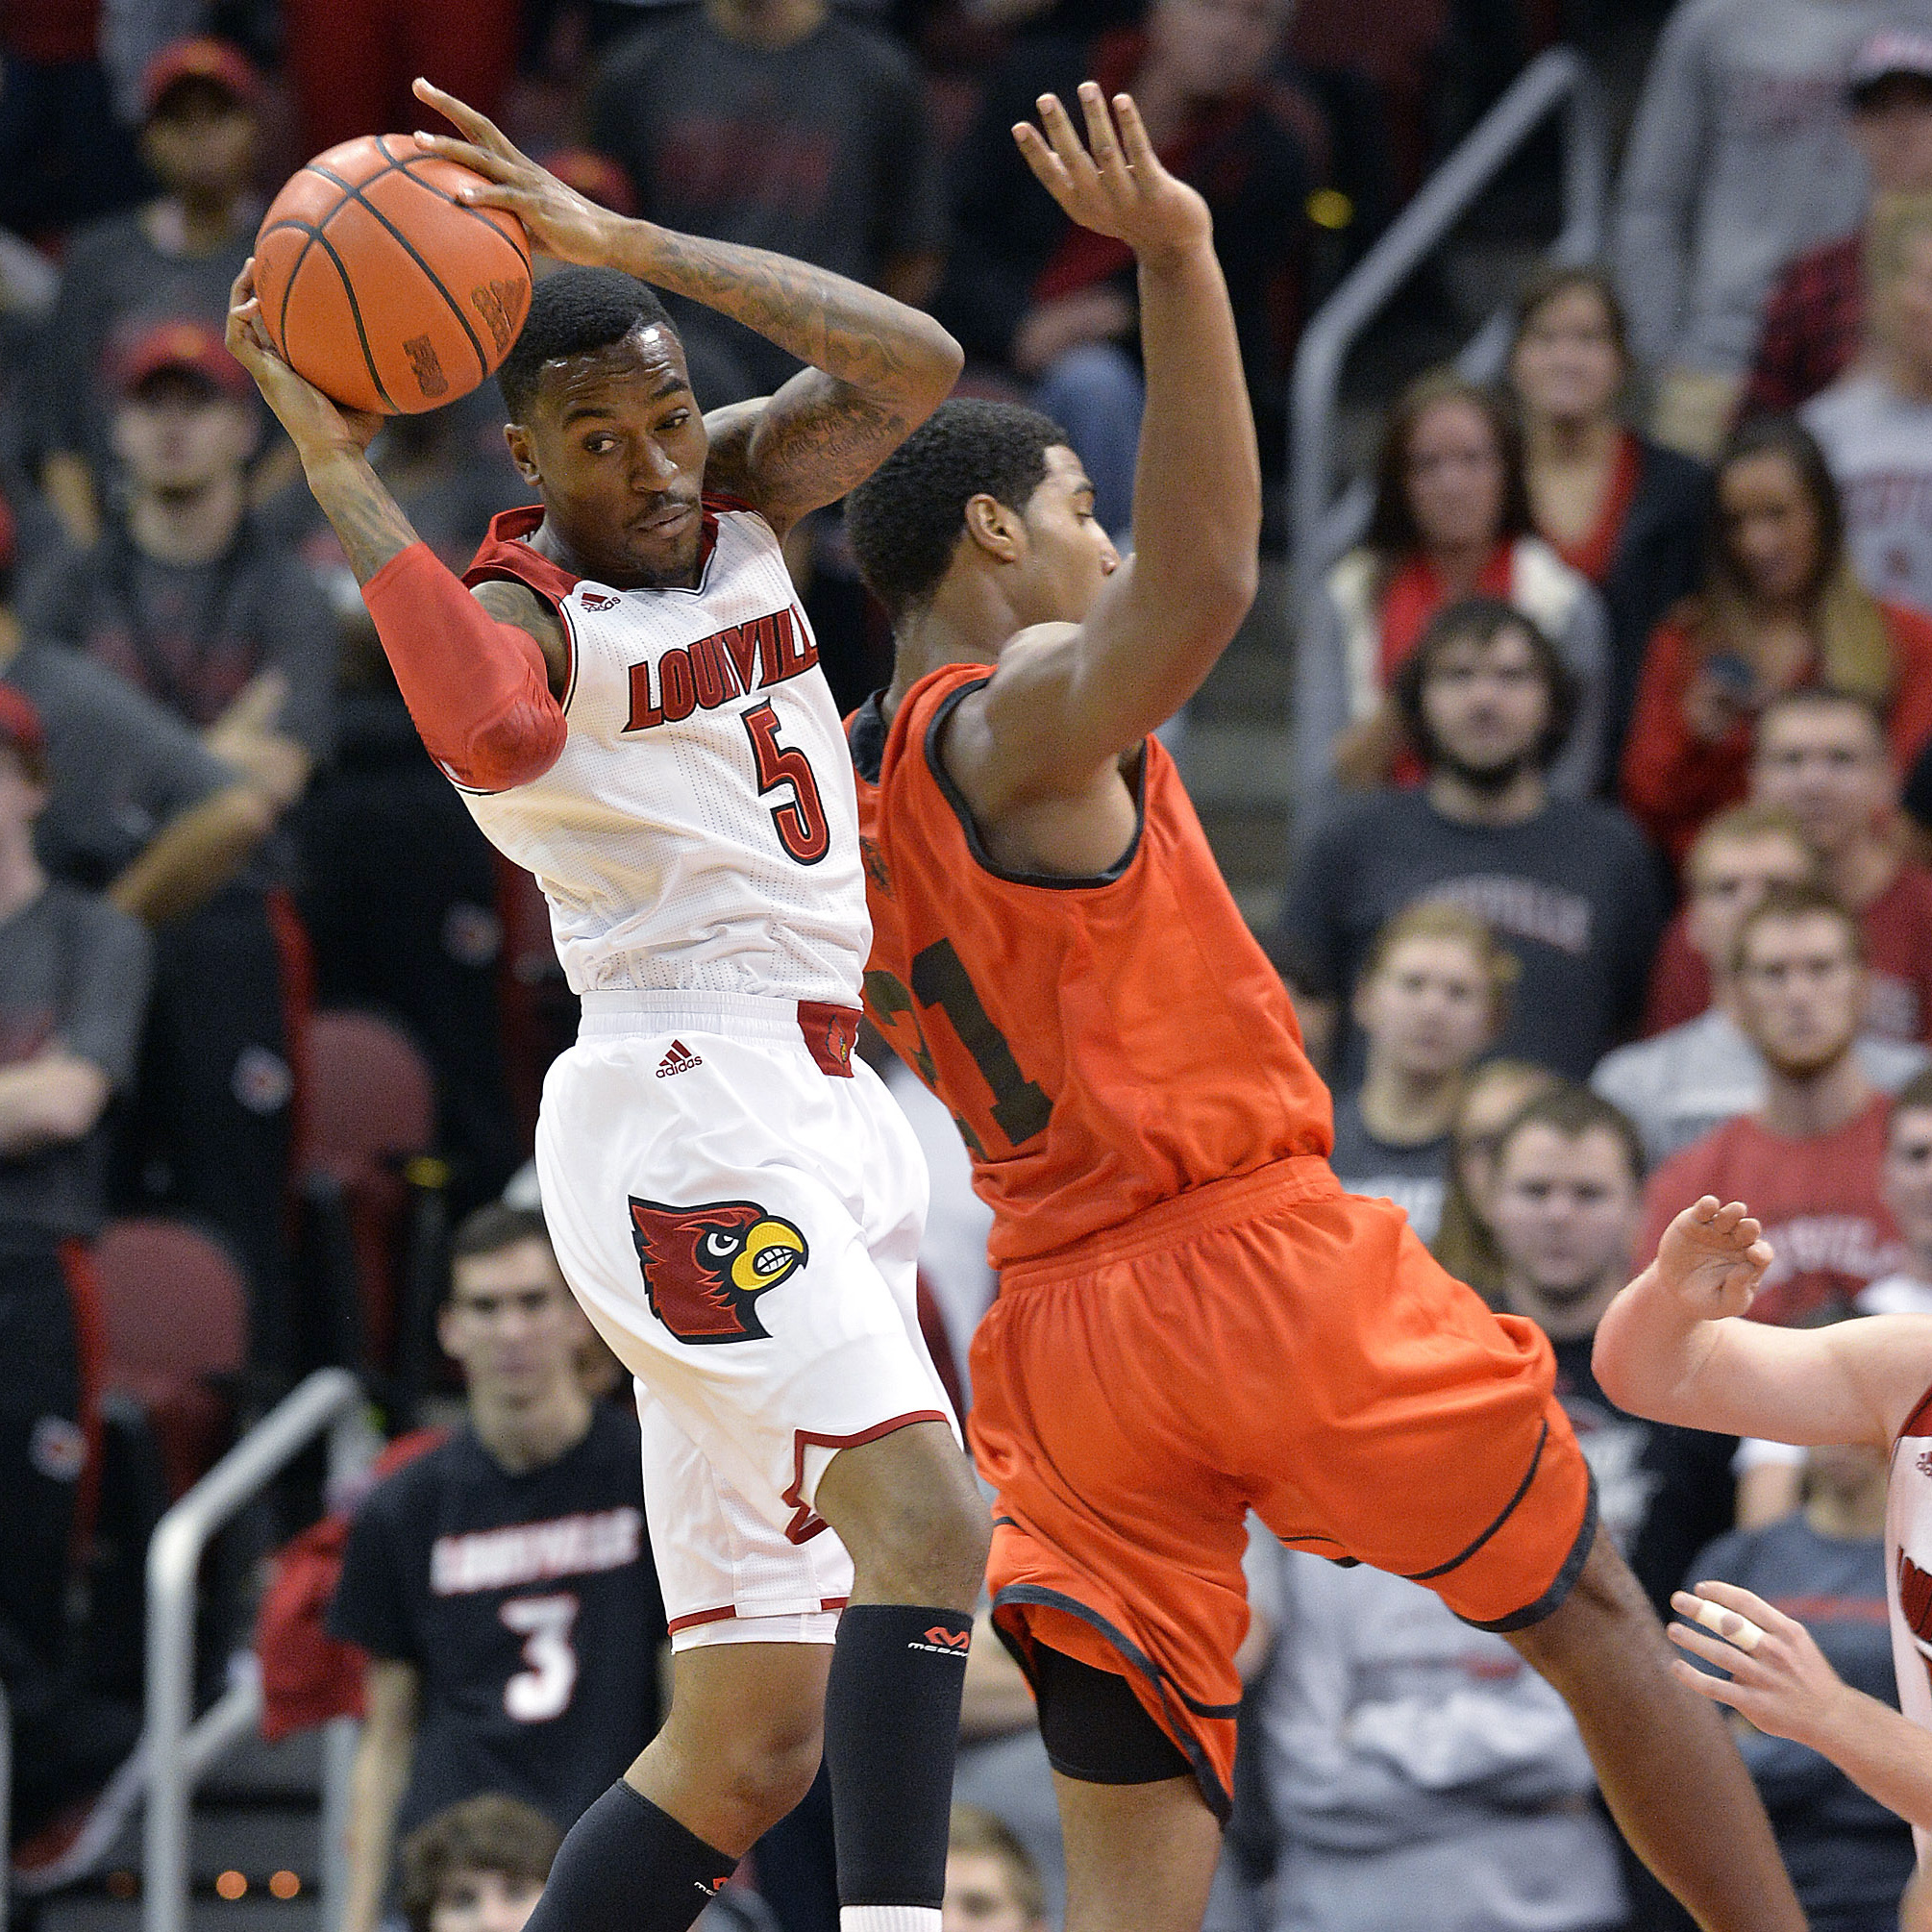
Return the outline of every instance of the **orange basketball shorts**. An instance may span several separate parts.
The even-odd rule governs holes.
[[[1249,1624],[1242,1563],[1251,1506],[1286,1545],[1422,1580],[1471,1623],[1504,1631],[1539,1621],[1561,1604],[1587,1555],[1596,1519],[1590,1473],[1554,1394],[1554,1354],[1534,1324],[1492,1311],[1436,1263],[1391,1203],[1344,1194],[1325,1160],[1298,1157],[1188,1193],[1057,1256],[1009,1269],[973,1344],[971,1439],[980,1471],[998,1489],[990,1573],[996,1622],[1025,1665],[1037,1643],[1127,1678],[1142,1704],[1188,1757],[1209,1805],[1226,1817],[1240,1687],[1232,1657]]]

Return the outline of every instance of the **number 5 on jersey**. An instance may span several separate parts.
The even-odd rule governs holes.
[[[801,865],[814,865],[825,857],[830,848],[830,834],[819,789],[808,759],[803,750],[780,745],[778,721],[769,699],[744,713],[742,719],[752,744],[760,798],[780,788],[790,788],[791,801],[772,807],[769,813],[782,848]]]

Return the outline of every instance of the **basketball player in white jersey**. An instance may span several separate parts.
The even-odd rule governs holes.
[[[1801,1742],[1831,1760],[1869,1794],[1915,1824],[1922,1862],[1932,1826],[1932,1315],[1870,1316],[1807,1331],[1742,1319],[1773,1252],[1744,1206],[1706,1196],[1672,1221],[1651,1264],[1612,1301],[1597,1331],[1593,1366],[1605,1394],[1628,1412],[1670,1424],[1804,1445],[1870,1444],[1891,1454],[1886,1539],[1888,1593],[1901,1714],[1839,1681],[1803,1626],[1748,1590],[1712,1580],[1674,1595],[1672,1640],[1730,1674],[1716,1678],[1680,1658],[1672,1668],[1684,1682],[1738,1711],[1761,1730]],[[1932,1917],[1932,1895],[1918,1903]]]
[[[499,518],[463,584],[421,543],[362,456],[375,424],[344,413],[272,354],[245,269],[236,286],[229,339],[295,443],[312,491],[339,535],[422,737],[493,842],[542,882],[583,1029],[547,1077],[537,1149],[545,1215],[570,1286],[638,1383],[650,1525],[675,1646],[673,1711],[658,1738],[571,1831],[532,1925],[535,1932],[680,1932],[753,1842],[805,1792],[824,1751],[832,1782],[844,1932],[938,1932],[959,1688],[990,1526],[913,1315],[914,1269],[926,1199],[922,1157],[883,1086],[851,1055],[869,939],[850,755],[778,542],[790,524],[860,482],[948,393],[961,352],[932,320],[861,285],[768,253],[686,237],[595,208],[526,160],[482,116],[419,82],[416,92],[470,138],[418,138],[495,184],[477,196],[516,212],[537,248],[576,265],[536,284],[529,322],[502,369],[511,453],[540,504]],[[707,304],[811,364],[772,397],[701,416],[677,335],[647,282]]]

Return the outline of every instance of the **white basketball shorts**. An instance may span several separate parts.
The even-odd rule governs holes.
[[[882,1082],[851,1054],[856,1012],[747,996],[626,992],[586,995],[579,1040],[549,1069],[535,1142],[543,1209],[560,1267],[589,1319],[638,1382],[647,1517],[675,1647],[732,1641],[830,1641],[853,1579],[849,1556],[812,1507],[818,1479],[834,1453],[921,1420],[956,1424],[917,1326],[915,1274],[929,1184],[919,1147]]]

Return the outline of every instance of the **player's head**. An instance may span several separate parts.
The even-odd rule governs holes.
[[[140,136],[142,158],[166,189],[188,203],[223,207],[251,188],[260,148],[261,78],[244,54],[232,43],[207,35],[169,42],[153,56],[143,72],[141,86],[143,115]]]
[[[140,326],[111,346],[108,363],[118,390],[111,424],[112,444],[134,491],[176,498],[192,496],[220,482],[241,479],[258,441],[260,419],[253,384],[213,327],[198,319],[183,318]]]
[[[542,496],[548,520],[582,572],[623,588],[690,583],[694,579],[702,538],[702,491],[708,441],[680,339],[657,295],[647,285],[613,269],[572,266],[536,282],[523,331],[497,374],[509,417],[506,438],[520,473]]]
[[[1739,1025],[1766,1061],[1778,1073],[1795,1079],[1812,1078],[1834,1069],[1851,1050],[1859,1030],[1867,995],[1863,939],[1856,918],[1834,897],[1820,886],[1772,886],[1741,922],[1731,959],[1732,993]]]
[[[1517,959],[1477,915],[1449,902],[1425,901],[1399,912],[1380,929],[1372,945],[1352,1001],[1353,1017],[1367,1038],[1371,1068],[1382,1067],[1411,1080],[1443,1079],[1459,1073],[1495,1041],[1506,1016],[1509,995],[1521,970]]]
[[[1727,973],[1740,921],[1774,884],[1807,885],[1820,882],[1821,862],[1796,816],[1778,805],[1748,804],[1730,808],[1705,824],[1691,847],[1685,860],[1687,936],[1693,948],[1721,978]]]
[[[1016,1836],[999,1817],[977,1806],[955,1802],[951,1814],[941,1932],[1043,1932],[1047,1924],[1044,1893],[1037,1868]]]
[[[507,1795],[487,1794],[458,1802],[433,1816],[404,1842],[401,1852],[401,1905],[409,1932],[521,1932],[541,1893],[562,1837],[552,1821],[527,1803]]]
[[[1890,1115],[1881,1190],[1886,1204],[1921,1269],[1932,1264],[1932,1070],[1917,1076],[1895,1094]]]
[[[1789,810],[1821,854],[1835,859],[1858,842],[1875,835],[1892,815],[1897,802],[1897,780],[1882,708],[1863,695],[1809,686],[1782,694],[1766,706],[1755,727],[1749,787],[1753,801]]]
[[[1560,1336],[1587,1332],[1628,1274],[1630,1251],[1641,1216],[1645,1164],[1641,1139],[1627,1115],[1585,1087],[1566,1082],[1523,1107],[1497,1137],[1491,1191],[1491,1216],[1512,1305]]]
[[[1531,619],[1503,600],[1484,597],[1462,600],[1438,614],[1396,674],[1391,696],[1408,733],[1426,766],[1448,771],[1481,790],[1502,791],[1526,768],[1547,769],[1569,735],[1576,705],[1576,681],[1555,648]]]
[[[566,1384],[575,1385],[586,1324],[558,1269],[540,1212],[493,1203],[476,1210],[458,1227],[453,1240],[449,1294],[438,1315],[437,1334],[444,1350],[464,1370],[472,1403],[530,1403],[554,1395]]]
[[[959,592],[959,607],[986,611],[988,658],[1014,632],[1031,623],[1081,620],[1120,557],[1094,516],[1094,489],[1061,429],[1040,413],[1012,404],[961,398],[944,404],[847,499],[847,529],[862,578],[899,628],[948,593]]]
[[[37,709],[26,696],[8,683],[0,682],[0,851],[14,847],[14,855],[31,848],[32,826],[48,801],[48,780],[44,735]]]

